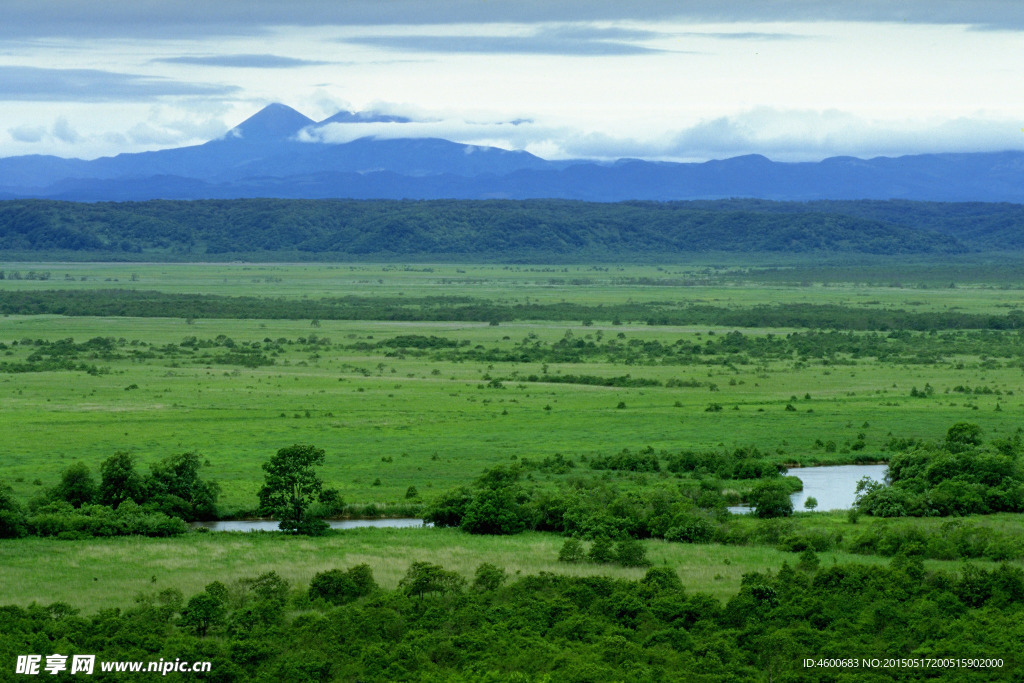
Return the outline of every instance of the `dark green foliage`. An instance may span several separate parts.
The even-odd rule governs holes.
[[[10,486],[0,483],[0,538],[18,538],[27,534],[28,529],[26,523],[25,512],[22,506],[13,496],[13,491]]]
[[[1024,661],[1018,646],[1024,609],[1024,569],[1005,564],[989,570],[967,565],[955,573],[927,570],[918,556],[895,556],[889,566],[838,564],[797,570],[785,564],[777,571],[745,574],[739,593],[723,604],[709,595],[684,592],[673,567],[653,567],[638,581],[542,574],[466,593],[448,571],[436,565],[414,564],[399,590],[379,592],[370,598],[336,605],[317,602],[296,612],[287,607],[288,584],[272,573],[236,582],[234,592],[216,582],[183,604],[179,593],[153,596],[124,611],[108,610],[85,616],[67,604],[0,607],[0,653],[54,650],[97,654],[97,661],[164,660],[212,661],[211,677],[190,675],[200,680],[300,683],[330,680],[518,683],[525,680],[594,681],[919,680],[921,671],[899,667],[815,668],[809,675],[804,657],[857,660],[890,657],[1001,659],[1001,666],[956,668],[955,680],[979,683],[1015,679]],[[931,677],[950,678],[948,669]]]
[[[134,457],[127,453],[119,451],[101,463],[100,468],[101,479],[99,487],[98,499],[101,504],[116,508],[123,502],[129,499],[142,504],[146,499],[146,489],[144,479],[136,472]]]
[[[465,580],[458,573],[446,570],[440,566],[425,562],[414,562],[409,568],[406,574],[399,583],[399,589],[408,595],[420,597],[432,593],[447,594],[460,592],[465,584]]]
[[[687,515],[680,515],[673,519],[672,524],[664,533],[665,540],[673,542],[696,543],[708,543],[714,538],[715,526],[708,520],[702,517]]]
[[[752,490],[749,496],[749,502],[754,508],[754,514],[760,518],[769,518],[789,516],[794,512],[789,489],[780,481],[759,481]]]
[[[441,527],[459,527],[473,498],[471,490],[465,487],[461,487],[449,491],[438,498],[424,511],[424,521]]]
[[[858,509],[865,513],[883,517],[918,516],[956,516],[1024,511],[1024,463],[1011,440],[996,445],[996,451],[982,448],[981,431],[977,424],[957,423],[948,430],[945,441],[940,445],[922,444],[893,455],[889,462],[888,485],[866,479],[858,484]]]
[[[502,486],[498,488],[485,488],[477,493],[467,507],[460,526],[466,532],[477,534],[503,535],[521,533],[526,527],[525,513],[517,498],[517,491],[511,486]]]
[[[226,601],[227,595],[226,588],[219,582],[215,582],[207,587],[206,591],[191,597],[181,614],[180,625],[184,628],[193,630],[197,636],[205,636],[210,629],[224,624],[227,611]]]
[[[930,362],[953,340],[910,333],[944,330],[962,331],[959,349],[1003,357],[1017,357],[1015,338],[987,339],[987,332],[1024,330],[1024,314],[1015,309],[1004,315],[949,311],[909,311],[828,304],[793,303],[747,307],[720,307],[683,301],[608,304],[554,303],[508,304],[466,297],[333,297],[303,299],[214,295],[134,290],[0,290],[0,314],[144,317],[268,319],[302,320],[315,316],[324,320],[490,321],[541,320],[563,321],[587,315],[596,319],[621,318],[644,321],[649,325],[715,325],[752,328],[785,327],[812,330],[790,336],[769,338],[733,331],[709,347],[652,343],[638,350],[650,358],[682,365],[711,361],[706,356],[724,355],[772,358],[791,357],[794,352],[805,358],[824,358],[836,353],[914,363]],[[459,348],[413,349],[408,353],[456,354],[479,360],[574,360],[601,352],[614,361],[636,348],[608,343],[578,342],[556,343],[543,352],[493,352]],[[66,356],[39,355],[22,364],[0,361],[0,372],[25,372],[64,369],[101,373],[102,369]],[[236,347],[210,357],[210,362],[253,366],[270,364],[274,361],[259,349]],[[609,378],[584,375],[545,376],[545,380],[598,385],[658,386],[659,380],[629,377]],[[667,380],[665,386],[703,386],[705,382]],[[525,381],[540,381],[542,376],[526,376]],[[854,331],[872,332],[861,336]]]
[[[129,499],[122,502],[116,509],[101,505],[84,505],[77,509],[65,502],[53,503],[39,508],[26,519],[28,527],[38,536],[51,536],[71,540],[93,536],[101,537],[135,535],[160,537],[184,534],[189,528],[182,519],[137,505],[133,500]]]
[[[613,562],[616,558],[615,550],[611,539],[605,535],[600,535],[595,538],[591,547],[587,554],[587,559],[592,562],[605,564]]]
[[[630,537],[621,538],[616,544],[615,549],[615,561],[619,564],[626,567],[639,567],[650,566],[650,562],[646,556],[646,549],[640,542]]]
[[[507,578],[506,571],[501,568],[489,563],[482,563],[476,568],[473,584],[473,589],[477,591],[494,591],[501,587]]]
[[[326,523],[310,515],[310,507],[322,491],[322,481],[313,468],[324,465],[325,451],[312,445],[297,445],[280,449],[263,467],[265,474],[265,482],[259,493],[261,512],[274,516],[280,521],[279,526],[282,530],[297,534],[316,535],[323,533],[328,527]]]
[[[217,515],[216,503],[220,488],[215,482],[203,481],[198,474],[202,465],[201,456],[195,453],[185,453],[180,455],[169,457],[152,466],[150,476],[146,482],[151,503],[163,510],[168,507],[177,511],[179,516],[188,521],[215,519]]]
[[[946,445],[947,449],[954,452],[958,452],[972,447],[979,446],[983,443],[981,437],[982,432],[981,428],[976,424],[963,422],[959,422],[949,428],[946,435]]]
[[[601,260],[644,255],[666,255],[704,251],[903,254],[910,253],[961,253],[973,248],[1003,249],[1024,246],[1004,225],[1021,220],[1021,212],[1006,204],[971,216],[975,228],[965,232],[952,217],[962,205],[907,203],[898,211],[879,211],[875,205],[851,202],[805,204],[744,201],[590,203],[564,200],[488,201],[435,200],[431,201],[242,199],[225,200],[76,203],[17,199],[0,203],[0,250],[82,252],[145,259],[174,257],[208,260],[218,258],[303,258],[360,259],[403,256],[460,257],[547,262],[584,257]],[[914,219],[918,213],[936,222],[937,231],[923,230]]]
[[[76,462],[63,472],[59,483],[51,492],[51,497],[55,500],[69,502],[74,508],[79,508],[84,505],[93,503],[98,496],[98,489],[95,481],[88,467],[83,462]]]
[[[321,598],[332,604],[343,604],[370,594],[377,589],[377,585],[373,577],[371,568],[365,564],[359,564],[345,571],[336,569],[316,574],[312,580],[308,592],[311,599]]]

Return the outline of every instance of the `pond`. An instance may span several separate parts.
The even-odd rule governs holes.
[[[278,522],[271,520],[237,520],[233,521],[198,522],[191,524],[193,528],[207,528],[211,531],[226,531],[241,532],[264,531],[279,532]],[[419,527],[423,526],[423,520],[416,518],[395,518],[393,519],[365,519],[343,520],[327,520],[332,529],[347,529],[369,527],[381,527],[396,528]]]
[[[792,468],[786,474],[799,478],[803,484],[803,490],[791,495],[794,511],[803,511],[805,501],[810,497],[816,498],[818,502],[817,511],[844,510],[853,507],[856,495],[856,484],[865,476],[880,482],[884,481],[887,465],[859,465]],[[743,514],[751,511],[747,506],[729,507],[731,512]]]

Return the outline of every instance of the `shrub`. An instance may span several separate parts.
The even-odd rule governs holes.
[[[321,598],[333,604],[343,604],[372,593],[377,587],[370,567],[366,564],[359,564],[346,571],[336,569],[316,574],[311,581],[308,591],[310,599]]]
[[[582,543],[577,538],[567,538],[563,544],[558,556],[558,561],[570,563],[578,563],[583,561],[586,557],[584,552]]]
[[[474,590],[481,591],[491,591],[499,589],[506,579],[506,574],[505,570],[489,563],[483,563],[477,567],[473,584]]]
[[[616,544],[615,554],[615,558],[618,564],[627,567],[641,567],[650,566],[650,562],[646,556],[646,548],[638,541],[630,537],[625,537]]]

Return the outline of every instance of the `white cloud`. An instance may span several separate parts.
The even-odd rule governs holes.
[[[1004,150],[1024,148],[1024,136],[1018,122],[985,117],[944,120],[871,120],[836,110],[786,110],[760,107],[733,115],[707,119],[680,130],[630,131],[588,130],[527,120],[478,122],[453,118],[405,123],[345,123],[306,128],[299,136],[302,141],[313,143],[343,143],[368,136],[383,139],[406,138],[443,138],[466,144],[524,150],[548,159],[586,158],[591,159],[645,158],[678,161],[703,161],[757,153],[779,161],[812,161],[834,156],[897,156],[905,154]]]

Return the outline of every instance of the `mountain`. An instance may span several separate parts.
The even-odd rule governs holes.
[[[0,198],[43,198],[81,201],[277,197],[281,198],[482,199],[564,198],[603,202],[639,199],[660,201],[740,197],[795,201],[873,199],[898,199],[949,202],[1024,202],[1024,152],[922,155],[865,159],[837,157],[817,162],[779,163],[756,154],[701,163],[669,163],[630,159],[608,164],[589,161],[548,161],[526,152],[463,144],[436,138],[390,138],[360,137],[344,143],[311,142],[318,136],[300,134],[324,126],[371,123],[411,123],[406,117],[343,111],[318,122],[283,104],[270,104],[216,140],[189,147],[106,157],[89,161],[35,155],[0,159]]]

